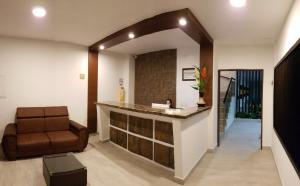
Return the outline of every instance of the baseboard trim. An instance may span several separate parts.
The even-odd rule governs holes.
[[[269,146],[264,146],[263,145],[262,150],[271,150],[273,149]]]
[[[195,165],[188,174],[188,175],[183,178],[175,177],[175,175],[173,179],[174,181],[175,182],[179,184],[184,185],[187,179],[189,179],[189,178],[196,168],[197,167],[198,167],[200,163],[206,154],[207,153],[211,153],[215,152],[216,148],[214,149],[208,149],[203,155],[197,162]]]
[[[100,140],[98,140],[102,143],[105,143],[110,141],[109,137],[108,139]]]
[[[173,177],[173,181],[178,184],[183,185],[184,185],[184,184],[186,180],[186,179],[179,178],[177,177]]]
[[[207,151],[207,153],[215,153],[217,149],[217,147],[213,148],[209,148]]]

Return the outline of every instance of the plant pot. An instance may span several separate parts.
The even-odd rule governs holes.
[[[199,99],[198,104],[197,102],[198,107],[202,107],[206,106],[206,103],[204,99],[204,92],[199,92]]]

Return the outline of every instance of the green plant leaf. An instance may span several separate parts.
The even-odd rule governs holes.
[[[194,85],[190,87],[194,88],[192,89],[199,90],[199,87]]]

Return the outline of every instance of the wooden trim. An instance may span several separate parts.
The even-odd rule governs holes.
[[[217,100],[217,145],[219,148],[220,144],[220,121],[219,123],[220,114],[219,110],[220,106],[220,80],[221,70],[218,70],[218,82],[217,97],[218,95]]]
[[[88,91],[87,119],[87,124],[89,133],[93,133],[97,132],[97,112],[95,103],[97,102],[98,86],[98,51],[93,51],[89,50],[88,53]]]
[[[218,104],[217,113],[217,145],[219,148],[220,144],[220,125],[219,121],[220,115],[219,111],[220,103],[220,80],[221,72],[224,71],[230,71],[247,70],[257,70],[262,71],[262,85],[261,89],[262,93],[262,110],[261,127],[261,131],[260,148],[262,151],[263,147],[263,119],[264,115],[263,110],[263,100],[264,82],[264,69],[219,69],[218,72],[218,85],[217,96],[218,94],[217,102],[218,100],[217,106]]]
[[[165,30],[179,28],[188,35],[199,44],[212,43],[213,39],[189,9],[185,7],[185,9],[178,10],[170,12],[163,13],[141,21],[134,24],[112,34],[96,42],[89,47],[89,49],[94,51],[98,51],[100,45],[104,45],[106,49],[124,42],[129,41],[128,34],[132,31],[135,35],[135,39],[146,35]],[[188,24],[185,26],[180,26],[177,21],[182,17],[187,18]]]
[[[261,101],[262,106],[261,109],[262,116],[261,121],[261,136],[260,140],[261,150],[263,150],[263,120],[264,114],[263,110],[264,104],[264,98],[263,94],[264,90],[264,71],[262,68],[261,72],[262,70],[262,82],[261,87],[262,85],[261,90],[262,91],[261,96],[262,96]]]

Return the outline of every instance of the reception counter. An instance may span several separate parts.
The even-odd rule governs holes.
[[[207,141],[208,125],[207,119],[210,107],[204,107],[200,108],[196,107],[185,109],[158,109],[147,106],[114,102],[101,102],[96,104],[98,116],[98,129],[100,141],[104,142],[109,141],[128,151],[155,163],[174,172],[174,176],[179,182],[184,182],[187,177],[208,149]]]

